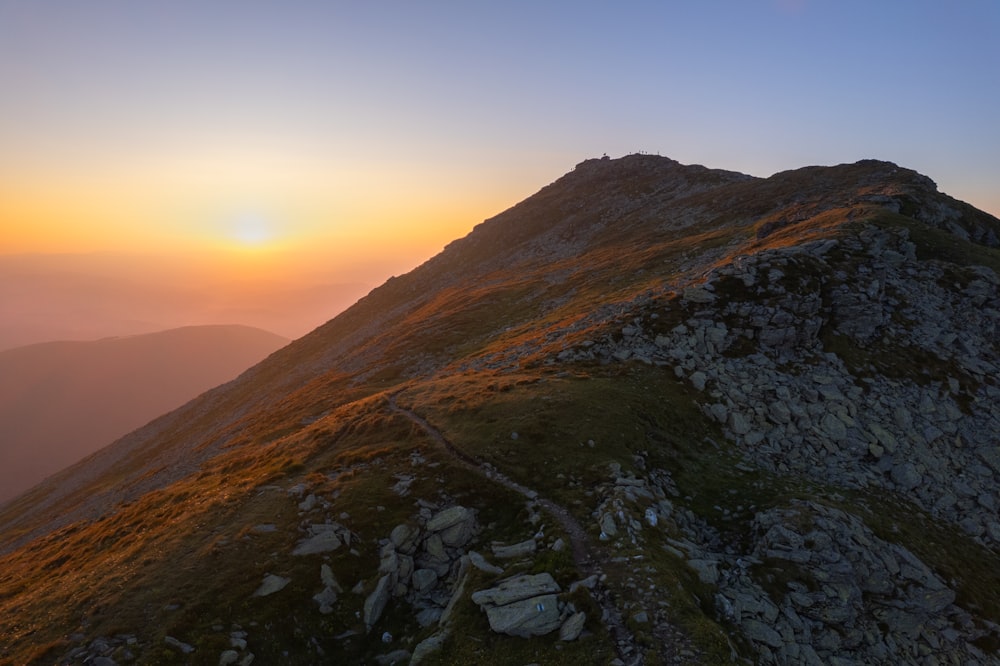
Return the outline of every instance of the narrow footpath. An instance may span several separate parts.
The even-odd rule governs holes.
[[[387,401],[390,410],[405,417],[423,430],[428,436],[439,444],[451,455],[470,469],[486,478],[502,485],[537,503],[557,521],[569,538],[574,562],[584,577],[596,576],[596,582],[592,590],[595,599],[602,609],[602,619],[610,631],[618,657],[629,666],[639,666],[644,664],[644,659],[632,633],[626,625],[621,612],[614,602],[610,592],[601,580],[602,571],[599,565],[601,559],[582,526],[565,507],[542,497],[535,491],[514,481],[488,464],[479,461],[457,448],[436,428],[416,413],[397,404],[396,394],[390,394]]]

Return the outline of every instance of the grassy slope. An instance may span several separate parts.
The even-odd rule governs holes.
[[[415,497],[476,507],[491,539],[517,541],[528,537],[523,499],[471,475],[408,422],[386,410],[385,391],[403,389],[399,401],[429,419],[458,447],[567,506],[590,530],[597,497],[587,490],[607,480],[609,462],[631,469],[637,452],[673,474],[688,507],[737,539],[746,537],[744,515],[800,497],[816,497],[866,511],[872,498],[838,495],[836,490],[735,469],[736,456],[721,443],[721,434],[703,419],[687,389],[662,369],[574,365],[549,372],[540,361],[569,342],[615,334],[635,297],[654,291],[665,329],[680,315],[669,294],[680,283],[738,254],[834,233],[853,209],[834,210],[819,204],[838,195],[822,187],[813,197],[804,185],[807,174],[794,173],[770,182],[738,182],[689,195],[671,208],[634,208],[613,228],[584,220],[574,229],[556,229],[538,218],[563,214],[578,193],[552,189],[524,215],[518,238],[578,233],[590,238],[582,257],[512,255],[507,267],[471,260],[491,257],[504,234],[499,224],[489,228],[499,238],[471,237],[457,244],[460,249],[380,288],[347,313],[280,354],[182,421],[172,420],[149,443],[166,451],[202,446],[212,450],[199,470],[0,558],[0,661],[44,663],[66,650],[65,635],[78,629],[92,636],[136,632],[146,663],[175,663],[180,658],[161,647],[163,635],[174,635],[199,647],[191,663],[215,663],[232,624],[250,632],[250,648],[267,664],[292,651],[291,663],[312,663],[317,657],[311,638],[331,657],[360,662],[384,646],[357,639],[335,640],[344,630],[362,630],[356,616],[365,597],[344,592],[334,615],[320,616],[309,597],[319,590],[319,557],[289,558],[300,519],[293,500],[280,490],[302,482],[333,502],[332,516],[357,533],[356,556],[341,548],[328,560],[346,591],[360,580],[369,591],[377,578],[377,541],[415,513]],[[997,620],[999,614],[983,591],[1000,587],[996,554],[967,546],[903,503],[890,503],[871,521],[959,583],[961,598]],[[489,655],[511,654],[525,662],[573,663],[611,655],[607,636],[595,620],[588,623],[592,636],[572,645],[507,638],[490,633],[483,615],[468,603],[461,610],[455,636],[435,659],[442,663],[485,660]],[[679,622],[712,660],[728,656],[729,642],[708,612],[708,598],[692,571],[657,547],[648,549],[655,575]],[[425,636],[402,607],[390,606],[384,625],[397,635]],[[266,572],[293,578],[287,589],[265,600],[249,597]],[[493,371],[477,361],[501,359],[512,348],[519,358],[519,370]],[[145,467],[136,461],[122,463],[101,484],[120,483]],[[408,498],[391,492],[395,473],[418,474]],[[566,584],[576,573],[564,559],[543,562]],[[762,225],[795,215],[797,222],[758,238]],[[854,167],[840,187],[849,191],[872,170]],[[259,523],[276,523],[274,534],[253,535],[248,528]],[[481,267],[473,289],[463,289],[471,265]],[[430,463],[414,469],[410,456],[416,451]],[[733,509],[736,520],[723,520],[716,505]],[[625,580],[626,570],[610,568],[610,580]],[[670,234],[668,227],[682,217],[684,229]],[[655,653],[654,640],[633,627]],[[472,587],[489,583],[478,573]]]

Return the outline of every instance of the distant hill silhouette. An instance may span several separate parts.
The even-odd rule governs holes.
[[[252,326],[290,338],[302,336],[370,291],[372,284],[314,277],[287,278],[293,282],[262,282],[251,289],[235,281],[200,274],[195,267],[179,267],[170,259],[154,255],[98,253],[74,255],[54,254],[0,255],[0,351],[38,343],[63,340],[95,340],[110,336],[140,335],[191,325],[222,324]]]
[[[44,478],[205,391],[231,379],[288,342],[285,338],[249,326],[190,326],[156,333],[83,342],[54,342],[31,345],[0,352],[0,502],[6,501]]]

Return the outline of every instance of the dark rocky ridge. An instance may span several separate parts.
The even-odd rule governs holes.
[[[251,653],[306,664],[326,656],[362,662],[460,661],[507,653],[523,662],[613,661],[628,663],[1000,663],[998,548],[998,286],[1000,221],[937,192],[931,179],[887,162],[804,168],[761,179],[637,154],[617,160],[588,160],[541,192],[483,224],[415,271],[386,283],[337,318],[222,388],[127,437],[0,514],[6,576],[0,575],[0,643],[42,643],[26,630],[33,612],[76,584],[57,558],[59,540],[30,540],[58,528],[80,551],[139,548],[104,533],[141,533],[147,567],[166,560],[147,554],[175,542],[190,571],[235,571],[211,600],[160,599],[140,572],[115,582],[152,605],[182,606],[143,626],[121,598],[97,597],[132,622],[115,638],[91,606],[67,604],[54,629],[64,635],[81,623],[74,647],[46,653],[70,660],[156,655],[168,633],[166,660],[240,663]],[[98,561],[74,554],[67,565],[108,586],[114,575]],[[454,513],[468,525],[440,551],[433,521]],[[54,573],[26,589],[12,580],[48,557]],[[338,543],[324,554],[291,555],[305,538]],[[165,504],[186,508],[169,526],[144,520]],[[508,609],[495,598],[507,577],[521,590]],[[263,580],[277,588],[248,606]],[[541,603],[540,624],[523,614]],[[266,516],[262,530],[240,528]],[[549,641],[557,630],[573,641]]]

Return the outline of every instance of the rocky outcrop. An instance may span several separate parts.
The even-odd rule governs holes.
[[[710,306],[702,295],[676,303],[685,319],[666,333],[645,333],[645,328],[670,315],[650,311],[629,321],[620,339],[578,348],[572,358],[617,361],[628,359],[669,367],[701,393],[704,413],[719,424],[755,466],[784,474],[801,474],[849,488],[877,487],[901,494],[925,510],[956,525],[982,544],[1000,545],[1000,524],[994,514],[1000,500],[1000,462],[995,433],[1000,432],[1000,391],[997,341],[1000,337],[1000,278],[989,268],[919,260],[905,230],[886,230],[871,226],[846,236],[760,252],[714,270],[698,289],[720,296]],[[616,528],[612,513],[601,525],[605,535]]]
[[[877,538],[857,516],[812,502],[796,502],[791,506],[760,513],[754,518],[755,536],[752,551],[728,563],[715,601],[721,615],[738,626],[747,638],[755,644],[762,664],[818,664],[837,659],[869,664],[924,663],[931,654],[947,663],[991,663],[974,643],[978,637],[990,634],[990,628],[976,629],[972,616],[955,604],[956,592],[909,550]]]
[[[559,630],[560,639],[566,641],[576,640],[583,629],[587,614],[577,611],[572,603],[567,603],[559,599],[560,587],[548,572],[531,575],[527,574],[515,576],[501,581],[494,587],[472,593],[472,601],[486,613],[491,628],[494,632],[525,638],[543,635]]]
[[[255,597],[261,597],[268,596],[283,589],[292,579],[270,574],[263,579],[261,584],[252,595]]]
[[[375,625],[382,610],[391,597],[403,599],[414,608],[418,624],[425,627],[446,621],[448,608],[454,605],[466,578],[469,560],[466,549],[478,530],[474,510],[456,505],[436,512],[425,506],[413,522],[397,525],[381,543],[378,584],[366,601],[366,624],[370,628]]]
[[[298,556],[320,554],[334,551],[342,545],[350,543],[350,531],[336,523],[326,523],[322,524],[314,524],[309,527],[310,536],[300,541],[291,554]]]
[[[492,631],[513,636],[528,637],[550,633],[561,626],[559,605],[557,595],[560,589],[549,573],[519,576],[503,581],[496,587],[476,592],[472,595],[472,600],[486,612]]]

